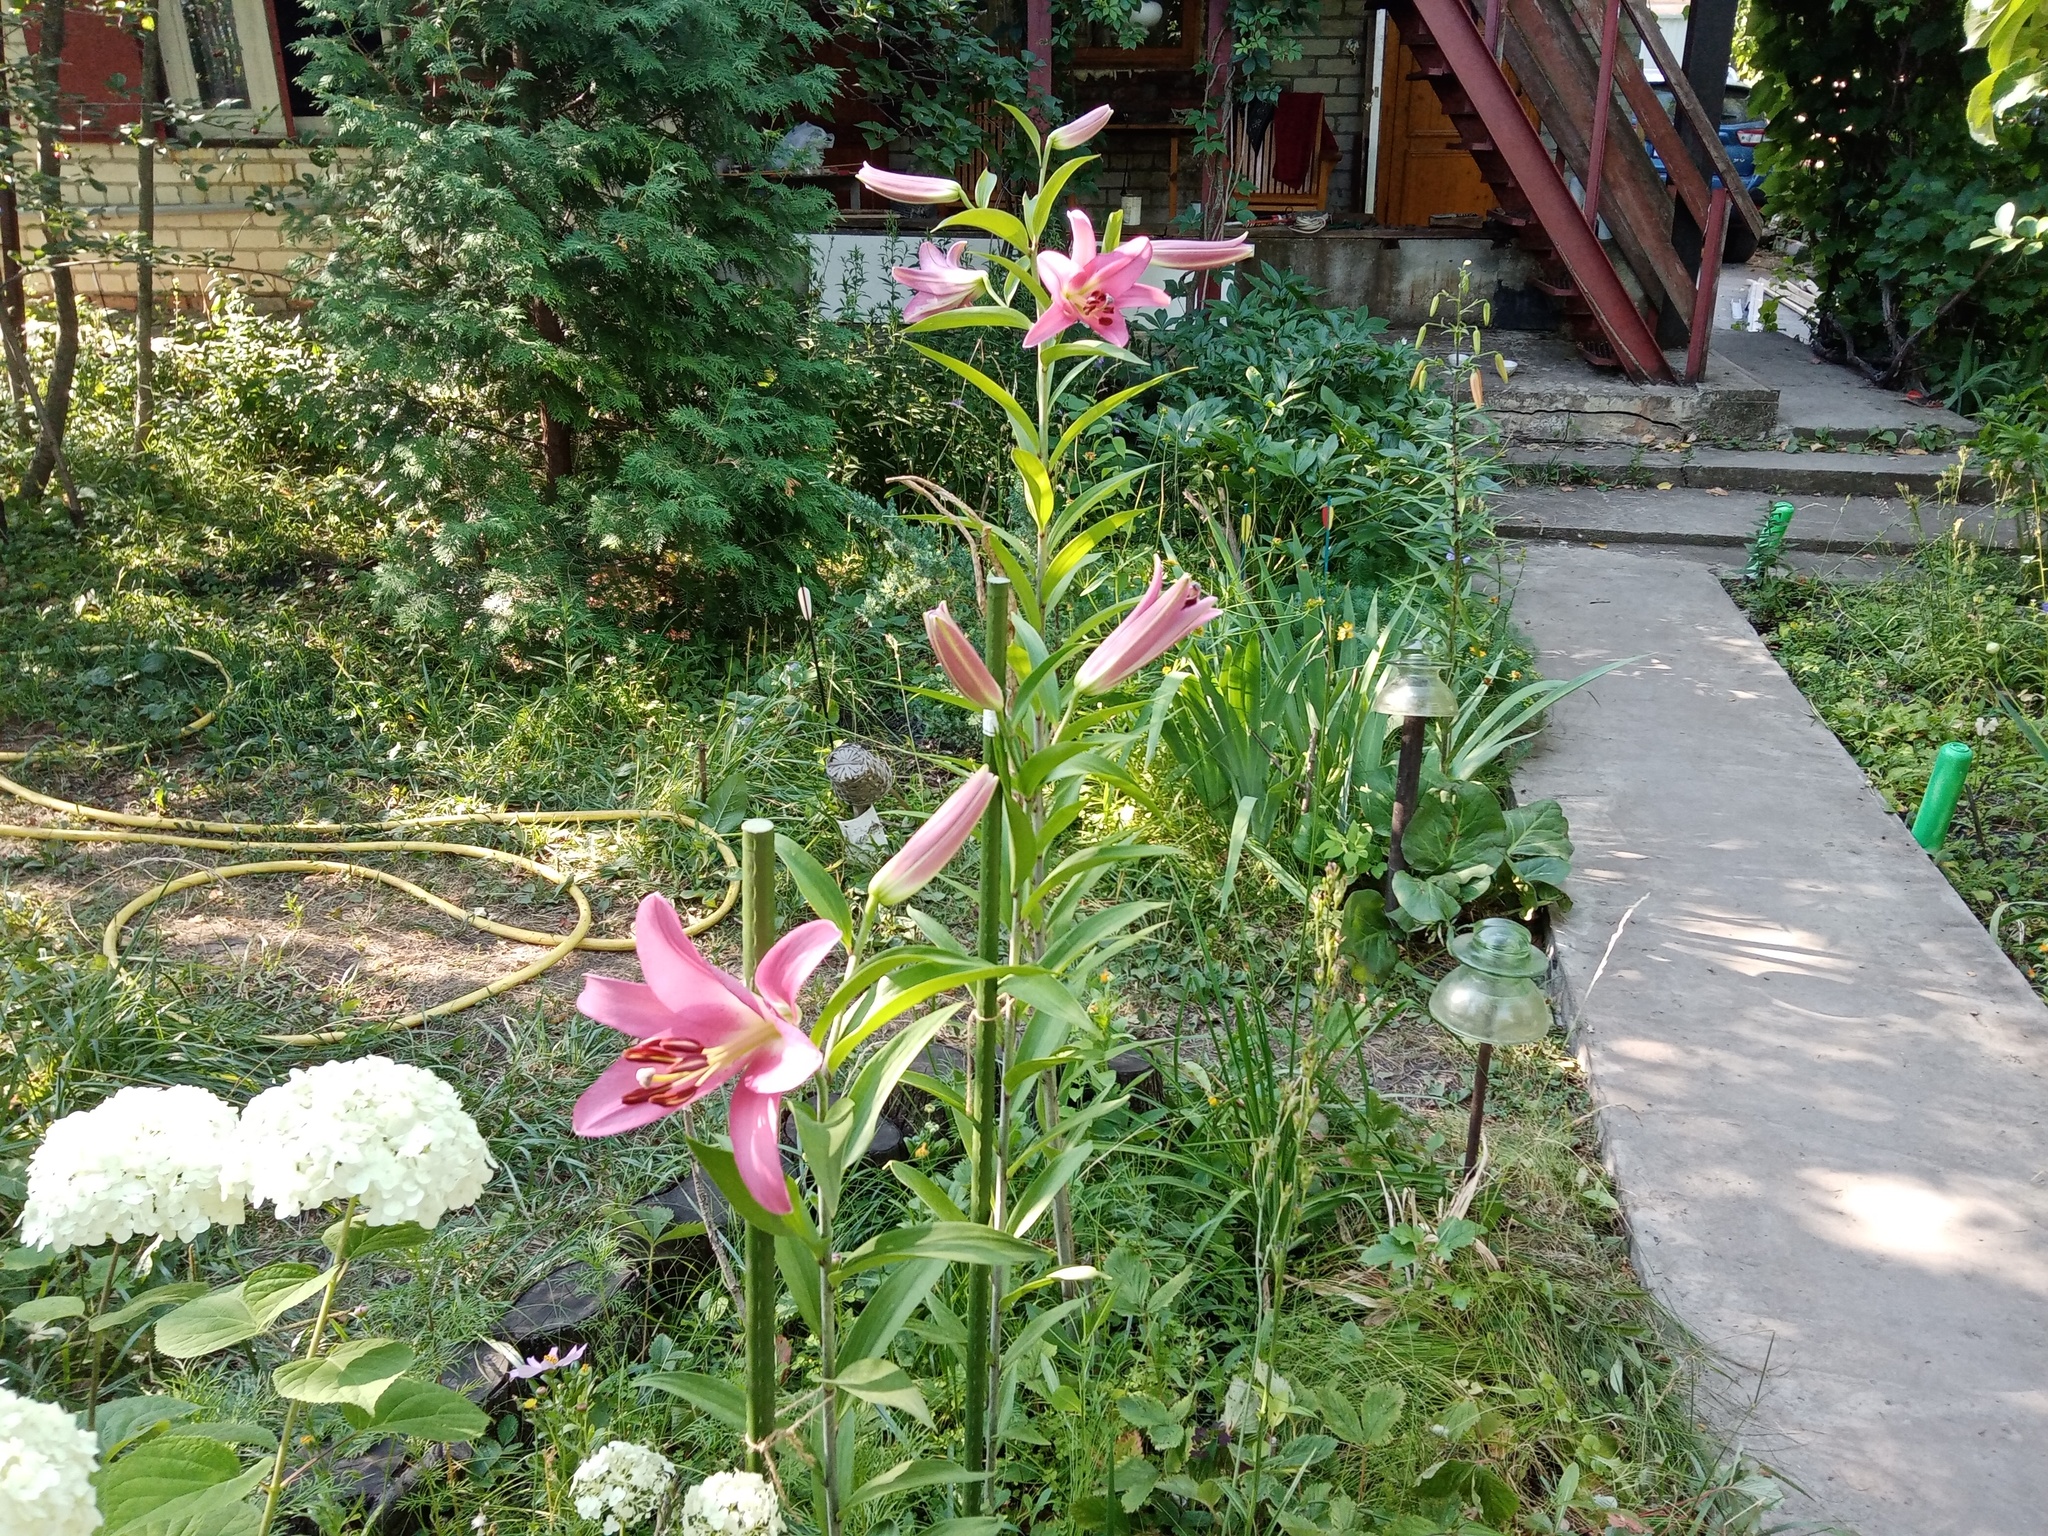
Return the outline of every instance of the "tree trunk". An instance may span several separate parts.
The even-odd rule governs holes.
[[[59,69],[64,43],[67,0],[43,0],[39,14],[39,34],[35,70],[35,94],[37,98],[38,202],[43,221],[43,250],[48,259],[58,327],[57,343],[42,404],[40,438],[23,482],[23,495],[40,498],[62,456],[80,341],[75,285],[69,263],[72,252],[67,217],[61,198],[61,165],[57,149],[60,125]],[[83,509],[74,502],[69,509],[74,526],[83,524]]]
[[[138,132],[138,252],[136,272],[136,384],[133,446],[139,452],[146,446],[154,411],[153,311],[154,307],[154,217],[155,105],[161,94],[159,33],[153,11],[144,13],[141,31],[141,96]]]
[[[1234,37],[1227,0],[1209,0],[1205,22],[1204,57],[1206,67],[1203,106],[1220,151],[1203,156],[1201,175],[1201,236],[1208,239],[1220,238],[1236,192],[1229,148],[1234,107]],[[1199,302],[1216,290],[1219,280],[1216,274],[1204,272],[1198,277],[1194,291]]]
[[[20,363],[26,354],[25,303],[21,263],[21,237],[18,193],[14,180],[18,165],[11,153],[7,156],[6,179],[0,186],[0,329],[7,334],[1,338],[17,429],[26,434],[32,423],[27,376]],[[0,141],[11,143],[11,128],[6,111],[0,111]]]
[[[573,427],[556,417],[544,401],[541,406],[541,422],[544,478],[543,497],[551,502],[556,494],[558,481],[574,473],[575,440]],[[530,311],[533,323],[540,337],[554,347],[564,347],[567,342],[566,333],[558,317],[548,305],[536,299],[531,302]]]

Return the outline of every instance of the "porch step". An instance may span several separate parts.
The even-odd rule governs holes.
[[[1519,481],[1540,483],[1564,480],[1593,484],[1646,487],[1669,483],[1674,489],[1745,491],[1894,500],[1905,495],[1933,497],[1941,493],[1940,482],[1954,471],[1961,458],[1957,453],[1801,452],[1699,448],[1676,451],[1646,451],[1627,447],[1533,443],[1507,448],[1503,462]],[[1960,480],[1959,499],[1970,504],[1991,501],[1991,485],[1982,474],[1966,471]]]
[[[1749,491],[1715,495],[1703,490],[1607,490],[1546,487],[1508,490],[1496,496],[1493,507],[1496,530],[1502,538],[1608,545],[1683,546],[1735,550],[1749,543],[1775,495],[1794,501],[1796,509],[1785,548],[1811,554],[1901,554],[1948,534],[1960,518],[1964,537],[2009,548],[2013,542],[2012,522],[1983,505],[1962,508],[1922,505],[1917,520],[1906,498]]]

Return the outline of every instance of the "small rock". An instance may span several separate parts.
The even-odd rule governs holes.
[[[864,1156],[866,1161],[877,1166],[904,1159],[906,1155],[905,1139],[899,1127],[890,1119],[882,1118],[877,1121],[874,1136]]]
[[[485,1341],[476,1341],[438,1379],[441,1386],[461,1393],[480,1406],[488,1405],[507,1385],[511,1364],[502,1353]]]
[[[711,1226],[723,1226],[730,1213],[726,1202],[707,1176],[697,1181],[687,1177],[639,1203],[636,1210],[649,1229],[657,1232],[648,1278],[655,1290],[670,1293],[687,1286],[716,1260],[704,1213],[699,1211],[695,1184],[702,1183]]]
[[[959,1087],[964,1093],[967,1089],[970,1061],[966,1052],[942,1041],[933,1041],[912,1060],[910,1070]],[[939,1103],[914,1085],[900,1083],[885,1102],[885,1111],[900,1125],[917,1125],[939,1112]]]

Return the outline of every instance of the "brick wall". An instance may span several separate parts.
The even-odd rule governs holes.
[[[285,146],[209,147],[173,150],[157,162],[155,176],[157,244],[192,259],[192,264],[159,266],[155,286],[166,302],[198,303],[209,284],[228,282],[242,286],[260,304],[283,304],[289,286],[284,275],[302,252],[287,239],[282,216],[249,207],[250,196],[261,188],[280,188],[314,168],[307,152]],[[67,198],[87,213],[92,230],[105,233],[131,231],[136,227],[138,178],[132,149],[82,144],[74,150],[71,166],[78,175],[67,185]],[[79,267],[76,278],[81,296],[115,307],[133,307],[134,270],[131,264],[110,262]],[[24,242],[37,243],[36,220],[25,216]]]

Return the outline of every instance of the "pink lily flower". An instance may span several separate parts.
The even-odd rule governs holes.
[[[1084,212],[1071,209],[1069,216],[1073,236],[1071,252],[1042,251],[1037,258],[1037,273],[1053,299],[1023,338],[1024,347],[1044,345],[1074,324],[1082,323],[1117,347],[1127,344],[1130,335],[1124,313],[1129,309],[1165,307],[1170,301],[1167,293],[1140,280],[1152,259],[1153,243],[1142,235],[1123,243],[1112,251],[1098,253],[1093,225]]]
[[[748,1190],[768,1211],[786,1215],[791,1209],[777,1143],[780,1097],[815,1075],[824,1056],[803,1031],[796,999],[811,974],[840,938],[836,925],[823,919],[802,925],[783,937],[759,960],[753,990],[708,963],[693,945],[669,899],[652,893],[640,903],[633,932],[646,984],[588,975],[576,1005],[582,1013],[633,1038],[634,1043],[577,1099],[572,1120],[577,1135],[598,1138],[637,1129],[703,1098],[736,1077],[727,1120],[738,1170]]]
[[[870,879],[867,890],[871,899],[884,905],[897,905],[909,900],[944,869],[974,833],[998,786],[997,777],[984,766],[962,783],[932,817]]]
[[[960,695],[983,710],[1003,708],[1004,700],[992,675],[966,635],[951,616],[948,603],[943,602],[923,615],[929,642],[949,680]]]
[[[921,242],[917,267],[892,267],[894,279],[913,290],[916,295],[903,309],[903,319],[911,324],[928,316],[957,308],[967,303],[984,285],[983,273],[961,266],[961,258],[966,249],[966,241],[960,240],[945,250],[929,241]]]
[[[1212,241],[1167,239],[1153,242],[1152,259],[1155,264],[1170,269],[1186,271],[1215,269],[1246,259],[1254,252],[1245,234],[1241,233],[1232,239]]]
[[[1075,675],[1075,688],[1085,694],[1108,692],[1221,612],[1215,598],[1202,592],[1189,577],[1182,577],[1162,593],[1163,563],[1155,556],[1155,570],[1147,591],[1134,608],[1089,657]]]
[[[864,163],[855,176],[862,185],[889,199],[912,204],[941,204],[965,201],[965,190],[955,180],[888,171]]]
[[[1048,135],[1047,142],[1050,148],[1057,151],[1072,150],[1092,140],[1107,124],[1113,114],[1113,107],[1103,103],[1078,118],[1056,128]]]

